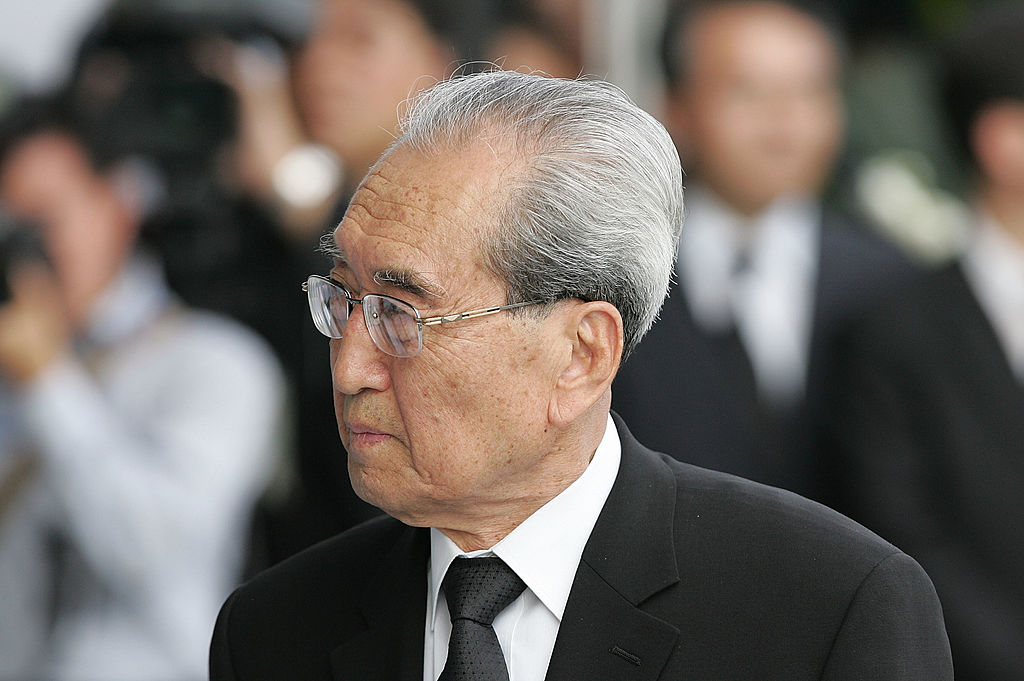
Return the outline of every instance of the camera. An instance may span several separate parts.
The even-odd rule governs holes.
[[[49,262],[42,241],[39,227],[29,221],[18,218],[0,207],[0,305],[7,303],[10,298],[9,279],[10,271],[20,263],[29,262]]]

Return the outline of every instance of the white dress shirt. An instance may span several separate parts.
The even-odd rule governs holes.
[[[436,681],[446,662],[451,623],[445,598],[440,592],[442,580],[455,557],[499,556],[526,583],[526,590],[494,619],[493,625],[508,666],[510,681],[544,681],[560,623],[583,551],[616,477],[621,456],[621,446],[615,425],[609,415],[603,438],[586,470],[577,480],[533,514],[489,550],[464,553],[442,532],[431,528],[431,554],[427,577],[427,606],[424,651],[424,681]]]
[[[990,321],[1013,369],[1020,380],[1024,382],[1024,246],[1000,227],[990,215],[981,214],[969,240],[962,258],[964,273],[983,310]]]
[[[267,346],[251,332],[223,318],[178,307],[173,302],[156,265],[135,258],[94,306],[80,352],[61,359],[20,393],[19,404],[28,444],[41,461],[36,484],[25,497],[46,511],[13,519],[33,526],[31,532],[5,533],[28,551],[27,538],[42,542],[56,528],[68,546],[61,594],[71,599],[60,612],[34,677],[61,680],[143,681],[205,679],[209,640],[218,608],[237,581],[252,505],[265,484],[278,449],[285,389],[279,366]],[[0,603],[0,618],[33,618],[33,613],[10,612],[9,603]],[[46,575],[47,565],[37,565],[38,574]],[[46,611],[46,603],[36,603],[37,611]]]
[[[759,392],[768,402],[785,406],[801,399],[804,390],[813,320],[814,296],[820,236],[820,207],[810,199],[780,198],[753,219],[738,215],[703,186],[688,188],[686,223],[681,235],[677,268],[682,288],[697,324],[710,333],[725,333],[735,327],[752,365]]]

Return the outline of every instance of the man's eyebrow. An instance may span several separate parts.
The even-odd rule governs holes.
[[[346,263],[347,259],[344,254],[337,245],[334,239],[334,233],[332,230],[321,236],[318,249],[319,252],[336,263]]]
[[[379,284],[393,287],[420,298],[443,298],[444,292],[441,287],[425,279],[419,274],[411,270],[392,268],[388,268],[375,271],[373,277],[374,281]]]
[[[380,285],[393,287],[422,299],[442,298],[446,292],[441,286],[429,281],[421,275],[413,270],[401,268],[383,268],[374,272],[373,277],[374,282]],[[344,251],[340,249],[335,241],[333,231],[321,236],[320,244],[318,250],[333,261],[335,267],[349,267],[348,259]]]

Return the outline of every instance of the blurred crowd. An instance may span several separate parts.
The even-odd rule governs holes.
[[[615,59],[640,65],[641,81],[619,82],[664,123],[675,140],[686,172],[686,210],[675,279],[660,319],[615,380],[613,404],[641,442],[684,461],[749,477],[811,497],[861,521],[921,562],[940,593],[959,679],[1000,681],[1019,678],[1024,667],[1024,405],[1024,2],[788,2],[769,0],[267,0],[261,2],[107,1],[72,47],[64,75],[44,87],[24,83],[0,61],[0,680],[193,680],[205,678],[206,650],[218,606],[241,579],[380,512],[353,495],[335,423],[327,342],[312,326],[299,282],[330,267],[317,244],[342,216],[354,187],[393,138],[406,98],[451,74],[501,67],[575,78]],[[624,12],[636,14],[633,40],[610,41]]]

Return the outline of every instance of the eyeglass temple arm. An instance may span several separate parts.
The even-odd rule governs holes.
[[[419,326],[430,326],[454,322],[462,320],[491,315],[504,310],[514,309],[536,304],[541,301],[527,301],[517,303],[468,311],[466,312],[418,319]],[[301,283],[301,288],[304,292],[308,292],[308,280]],[[361,301],[351,301],[354,302],[361,303]]]
[[[435,317],[425,318],[418,320],[421,326],[430,326],[454,322],[462,320],[491,315],[501,311],[523,307],[537,304],[538,301],[526,301],[512,304],[474,310]]]

